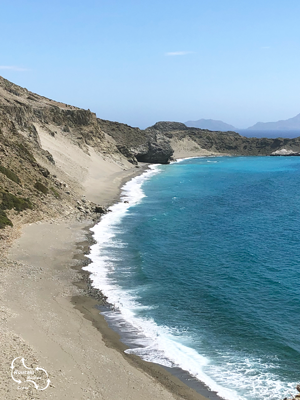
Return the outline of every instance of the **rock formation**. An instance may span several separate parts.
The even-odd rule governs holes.
[[[150,163],[160,163],[165,164],[169,162],[173,152],[167,137],[159,132],[155,132],[154,130],[141,130],[138,128],[133,128],[125,124],[98,119],[98,123],[101,129],[115,140],[118,148],[126,157],[134,163],[135,161]]]
[[[297,152],[290,149],[288,150],[284,148],[275,151],[270,154],[272,156],[300,156],[300,152]]]

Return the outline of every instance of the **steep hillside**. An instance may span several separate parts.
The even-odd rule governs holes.
[[[119,150],[114,140],[101,130],[96,115],[89,111],[53,101],[30,92],[0,77],[0,228],[46,218],[61,216],[75,215],[79,218],[89,216],[96,218],[95,211],[99,212],[102,208],[94,204],[97,200],[95,193],[87,193],[87,198],[82,198],[87,184],[100,181],[120,171],[127,170],[133,167],[129,160]],[[97,194],[97,186],[93,191]]]
[[[90,111],[54,101],[45,97],[35,94],[0,77],[0,228],[14,224],[61,216],[75,215],[77,218],[86,217],[96,218],[96,212],[101,212],[111,197],[111,192],[121,180],[138,172],[138,162],[147,163],[167,163],[173,158],[215,154],[248,155],[269,155],[275,151],[284,149],[295,152],[300,152],[300,138],[292,139],[268,139],[246,138],[234,132],[218,132],[188,127],[182,123],[170,122],[159,122],[143,131],[124,124],[99,119]],[[105,187],[105,193],[101,188],[102,182]],[[99,198],[103,204],[97,205]]]

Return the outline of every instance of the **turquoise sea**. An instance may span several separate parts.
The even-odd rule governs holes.
[[[93,229],[97,243],[91,249],[91,263],[86,269],[90,271],[94,286],[102,290],[115,309],[104,313],[124,334],[131,332],[129,353],[134,353],[147,360],[171,367],[179,367],[206,384],[223,398],[231,400],[279,400],[295,391],[296,384],[300,382],[300,279],[300,157],[213,157],[188,159],[167,165],[154,165],[141,176],[134,178],[123,187],[122,200],[111,209]]]

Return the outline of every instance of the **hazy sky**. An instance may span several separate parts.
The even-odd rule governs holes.
[[[145,128],[161,120],[179,121],[196,120],[202,118],[220,119],[239,128],[247,127],[259,121],[266,122],[293,117],[300,112],[300,0],[294,0],[183,0],[79,0],[53,0],[49,1],[33,0],[0,0],[1,29],[0,75],[39,94],[96,112],[98,117]]]

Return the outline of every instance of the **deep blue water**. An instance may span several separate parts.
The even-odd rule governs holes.
[[[165,166],[158,166],[146,176],[137,178],[126,186],[124,196],[130,201],[112,207],[113,211],[95,229],[95,237],[99,243],[93,247],[91,255],[93,262],[88,268],[93,272],[94,285],[103,290],[120,311],[119,315],[130,323],[142,338],[133,345],[133,352],[148,360],[171,366],[180,366],[229,399],[283,399],[300,381],[300,283],[300,239],[299,232],[300,210],[300,157],[220,157],[191,159]]]

